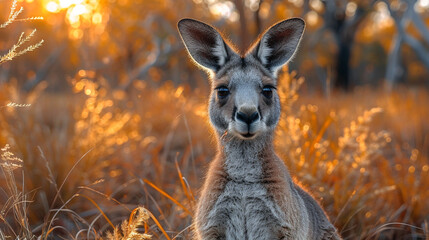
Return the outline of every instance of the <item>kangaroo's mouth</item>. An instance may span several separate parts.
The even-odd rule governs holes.
[[[253,138],[255,135],[256,134],[252,134],[248,132],[249,133],[241,134],[242,137],[249,139],[249,138]]]
[[[243,124],[239,122],[231,122],[228,128],[228,132],[237,137],[243,140],[250,140],[254,139],[263,131],[263,127],[259,121],[249,126],[248,124]]]

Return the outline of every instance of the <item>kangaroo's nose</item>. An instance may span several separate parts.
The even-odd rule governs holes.
[[[236,119],[246,123],[249,125],[253,123],[254,122],[259,119],[259,113],[257,111],[248,113],[249,112],[244,112],[240,111],[236,113]]]

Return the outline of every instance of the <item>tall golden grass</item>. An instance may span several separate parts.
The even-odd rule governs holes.
[[[193,89],[187,85],[175,86],[168,82],[157,88],[138,81],[127,91],[111,88],[107,81],[93,71],[81,70],[69,81],[71,92],[58,94],[44,91],[47,84],[43,82],[29,93],[21,92],[16,82],[0,83],[0,153],[0,239],[190,239],[192,235],[192,219],[196,198],[207,164],[215,153],[215,140],[209,124],[206,108],[209,89]],[[284,111],[276,135],[276,148],[294,176],[319,200],[345,239],[429,239],[429,113],[425,103],[429,102],[429,94],[426,90],[399,88],[391,92],[362,88],[350,94],[338,94],[326,97],[299,93],[304,80],[286,72],[281,78],[279,90]],[[0,64],[40,47],[44,40],[21,50],[22,45],[34,36],[35,29],[25,38],[24,33],[5,55],[0,56]],[[13,0],[8,20],[0,25],[2,29],[17,21],[37,20],[41,18],[17,19],[22,11]]]
[[[43,92],[44,84],[28,94],[21,93],[13,82],[0,86],[0,124],[0,145],[5,146],[2,151],[1,201],[0,226],[2,238],[27,238],[118,239],[190,239],[192,235],[192,217],[196,198],[207,164],[215,154],[215,140],[208,121],[206,106],[209,89],[191,89],[188,85],[174,86],[168,82],[158,88],[149,87],[145,82],[135,82],[130,91],[112,89],[105,80],[94,72],[81,70],[70,82],[72,92],[59,94]],[[423,103],[429,102],[429,93],[424,90],[400,88],[392,92],[363,88],[349,94],[338,94],[328,97],[300,93],[303,80],[296,77],[296,73],[281,75],[279,92],[282,99],[283,115],[278,128],[275,142],[277,151],[298,181],[319,200],[345,239],[427,239],[429,214],[429,123],[429,111]],[[25,103],[32,107],[18,107]],[[7,168],[12,163],[17,166]]]

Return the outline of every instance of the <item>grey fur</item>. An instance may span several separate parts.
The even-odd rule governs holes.
[[[240,56],[227,44],[216,30],[208,25],[191,19],[182,19],[178,25],[179,31],[191,57],[201,66],[211,72],[212,80],[212,91],[209,104],[210,120],[218,136],[218,154],[210,165],[197,207],[195,222],[196,239],[201,240],[221,239],[230,240],[238,239],[261,240],[284,239],[341,239],[335,228],[329,221],[325,213],[314,198],[293,182],[284,163],[275,153],[273,147],[273,133],[280,117],[280,101],[275,87],[277,83],[277,70],[293,57],[304,30],[304,22],[300,19],[286,20],[275,25],[268,30],[247,54]]]

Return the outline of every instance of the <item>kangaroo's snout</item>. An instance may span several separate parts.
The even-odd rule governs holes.
[[[232,122],[232,129],[240,138],[247,139],[253,139],[257,134],[261,132],[262,127],[261,126],[261,116],[256,106],[245,105],[238,108],[234,116],[234,122]]]
[[[247,124],[247,125],[251,125],[254,122],[258,120],[260,116],[258,111],[254,111],[252,110],[250,111],[239,111],[237,112],[235,117],[237,121],[238,120],[241,121]]]

